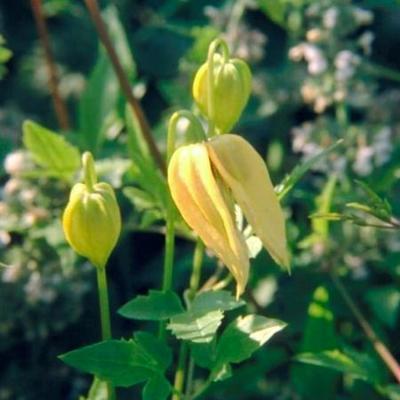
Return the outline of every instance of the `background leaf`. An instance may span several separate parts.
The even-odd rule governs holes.
[[[162,292],[163,291],[150,290],[148,296],[138,296],[121,307],[118,311],[119,314],[126,318],[142,320],[147,320],[158,321],[165,320],[184,311],[183,307],[179,298],[174,292],[170,291]]]
[[[44,169],[45,173],[51,176],[70,179],[74,173],[76,173],[80,166],[80,154],[78,149],[66,141],[63,137],[52,131],[32,121],[27,120],[23,125],[23,142],[25,146],[30,152],[35,162]]]

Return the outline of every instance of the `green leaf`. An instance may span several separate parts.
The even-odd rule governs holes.
[[[400,385],[390,384],[392,385],[388,385],[381,388],[381,392],[390,400],[400,400]]]
[[[116,123],[118,119],[116,111],[120,95],[119,83],[116,76],[108,56],[103,48],[100,48],[97,61],[90,75],[84,91],[80,100],[78,109],[79,129],[85,149],[89,150],[96,154],[101,147],[105,139],[106,133],[110,127]],[[123,27],[118,18],[117,12],[115,6],[109,6],[102,14],[108,29],[118,57],[121,61],[123,67],[130,80],[133,80],[136,74],[136,68]]]
[[[60,177],[68,179],[80,168],[80,154],[78,149],[69,143],[61,136],[32,121],[28,120],[23,123],[23,142],[26,148],[30,151],[35,162],[44,169],[46,174],[56,177]]]
[[[315,289],[312,300],[308,308],[308,315],[300,348],[300,352],[319,352],[325,350],[337,348],[337,341],[335,333],[334,318],[330,304],[330,296],[328,291],[323,285]],[[338,378],[337,372],[322,369],[312,365],[303,365],[297,363],[293,365],[291,373],[292,379],[297,392],[306,399],[318,398],[320,393],[324,393],[326,400],[336,399],[336,386]]]
[[[374,313],[377,318],[390,328],[394,328],[396,324],[399,313],[400,307],[400,293],[398,287],[394,286],[383,286],[385,287],[373,288],[369,288],[366,294],[366,299]]]
[[[78,107],[79,133],[80,132],[83,147],[96,155],[105,139],[105,133],[112,123],[115,116],[113,113],[117,103],[119,88],[117,80],[108,57],[103,50],[101,50],[96,63],[90,75],[80,99]]]
[[[136,332],[134,336],[135,340],[148,354],[152,356],[157,363],[160,370],[164,371],[168,368],[172,361],[172,353],[171,349],[167,346],[165,342],[151,334],[146,332]]]
[[[337,349],[333,350],[328,350],[316,353],[306,353],[300,354],[295,357],[295,360],[301,362],[322,367],[329,368],[344,373],[349,374],[359,379],[373,383],[377,383],[380,379],[379,372],[379,368],[367,354],[362,354],[348,349],[344,352]]]
[[[276,333],[282,330],[287,325],[283,322],[278,320],[272,319],[257,315],[249,315],[239,317],[229,325],[223,333],[217,347],[217,365],[221,365],[227,363],[238,363],[248,358],[258,349],[264,344]]]
[[[149,209],[155,208],[155,201],[152,195],[145,191],[135,187],[125,187],[123,190],[123,194],[131,201],[138,211],[143,211]]]
[[[161,321],[167,319],[184,311],[182,304],[178,296],[174,292],[170,291],[162,292],[163,291],[150,290],[149,294],[145,296],[141,295],[128,302],[118,310],[118,313],[125,318],[143,320]]]
[[[167,327],[178,339],[187,340],[197,343],[206,343],[212,341],[216,332],[222,321],[223,317],[223,313],[219,310],[206,313],[191,310],[184,313],[172,317]]]
[[[143,392],[143,400],[163,400],[167,399],[171,391],[171,386],[169,382],[165,378],[165,377],[160,374],[155,374],[149,379],[144,387]]]
[[[206,343],[190,343],[191,352],[191,356],[192,356],[196,364],[202,368],[211,369],[214,364],[216,355],[216,339]]]
[[[109,381],[114,386],[128,387],[137,383],[142,382],[150,378],[155,373],[159,373],[160,369],[157,361],[141,346],[134,341],[113,340],[109,340],[77,349],[60,356],[60,359],[69,365],[85,372],[93,374],[103,380]]]
[[[206,313],[212,311],[220,310],[221,311],[226,311],[233,310],[246,304],[243,300],[237,300],[227,291],[221,290],[219,291],[211,291],[203,292],[196,296],[192,303],[191,310],[202,313]]]
[[[261,10],[273,21],[279,25],[283,27],[285,26],[285,18],[286,6],[282,0],[257,0],[257,3]]]
[[[291,173],[287,176],[284,179],[280,184],[275,187],[275,191],[279,199],[282,200],[293,188],[297,183],[314,165],[322,160],[335,150],[340,145],[344,143],[342,138],[335,143],[322,151],[302,164],[295,167]]]

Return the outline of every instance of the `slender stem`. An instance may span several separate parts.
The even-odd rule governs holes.
[[[215,88],[214,90],[215,85],[214,74],[215,76],[214,63],[214,56],[218,48],[221,47],[223,55],[224,62],[228,61],[229,55],[229,50],[226,42],[221,39],[216,39],[210,44],[209,48],[207,61],[208,65],[207,81],[208,105],[207,103],[208,113],[208,136],[211,137],[215,135],[215,101],[214,96]]]
[[[182,400],[182,393],[184,385],[185,371],[185,367],[187,358],[188,350],[188,345],[186,342],[182,342],[180,348],[178,360],[178,364],[174,380],[174,393],[171,400]]]
[[[189,362],[187,376],[186,388],[185,393],[186,399],[190,399],[191,394],[193,391],[193,385],[195,365],[194,358],[191,356],[189,360]]]
[[[92,154],[89,152],[85,152],[82,157],[82,161],[84,174],[84,180],[88,190],[91,192],[94,190],[94,186],[97,182],[97,178],[95,170],[94,162]]]
[[[194,252],[193,261],[192,274],[190,280],[188,296],[187,297],[190,303],[194,299],[200,284],[201,271],[204,252],[204,246],[201,240],[198,238]],[[173,395],[172,400],[179,400],[182,396],[177,393],[182,393],[185,381],[186,364],[188,353],[188,346],[186,342],[182,342],[181,345],[179,354],[178,365],[175,375],[174,384],[174,390],[175,394]],[[190,386],[193,379],[194,368],[194,364],[191,368],[189,368],[187,381]]]
[[[193,266],[192,273],[190,279],[190,284],[188,296],[189,301],[193,300],[198,290],[200,282],[201,276],[201,272],[203,260],[204,252],[204,245],[202,241],[198,238],[196,245],[194,253],[193,262]]]
[[[106,276],[105,267],[96,267],[99,298],[100,313],[101,321],[102,340],[107,340],[111,339],[111,328],[110,319],[109,302]]]
[[[48,30],[42,8],[42,4],[41,0],[31,0],[31,6],[39,38],[44,51],[45,59],[47,66],[49,76],[49,80],[48,82],[58,123],[61,129],[65,131],[70,130],[70,123],[67,108],[59,92],[58,77],[58,73],[51,48]]]
[[[367,72],[380,78],[391,80],[396,82],[400,82],[400,71],[395,70],[391,68],[386,67],[370,62],[365,62],[362,64],[365,68],[366,72]]]
[[[139,102],[137,100],[133,95],[129,81],[123,69],[106,28],[105,24],[101,16],[97,1],[98,0],[85,0],[86,6],[95,25],[100,39],[108,54],[120,84],[121,89],[125,96],[127,101],[137,118],[140,125],[141,131],[146,142],[153,157],[163,174],[166,174],[166,169],[164,160],[156,145],[155,141],[152,137],[150,127],[148,122]]]
[[[386,346],[379,338],[354,301],[338,276],[334,272],[330,272],[330,276],[338,291],[356,319],[377,353],[396,379],[399,384],[400,382],[400,365]]]
[[[107,280],[105,266],[96,266],[97,276],[98,290],[99,300],[100,314],[101,324],[102,340],[109,340],[112,338],[110,318],[109,298],[108,295]],[[114,400],[116,397],[115,390],[109,382],[107,382],[108,400]]]
[[[167,208],[167,220],[165,242],[164,270],[162,288],[163,291],[167,291],[171,289],[172,285],[173,273],[174,249],[175,241],[175,212],[171,197],[169,198]]]

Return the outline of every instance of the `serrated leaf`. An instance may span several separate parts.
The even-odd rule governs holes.
[[[166,380],[164,376],[160,374],[155,374],[149,379],[143,389],[143,400],[163,400],[167,399],[171,391],[171,387],[170,383]]]
[[[136,332],[134,336],[135,340],[140,346],[146,350],[148,354],[152,356],[157,363],[160,370],[164,371],[168,368],[172,361],[172,352],[170,348],[166,344],[166,343],[153,335],[147,332]]]
[[[182,313],[184,309],[178,296],[174,292],[170,291],[162,292],[163,291],[150,290],[148,295],[145,296],[141,295],[128,302],[118,310],[118,313],[125,318],[143,320],[161,321],[170,318],[175,315]]]
[[[377,383],[380,379],[379,374],[379,370],[373,360],[366,354],[361,354],[354,351],[349,351],[343,352],[337,349],[333,350],[328,350],[316,353],[306,353],[300,354],[295,357],[295,360],[301,362],[327,368],[352,375],[356,378],[373,383]]]
[[[248,358],[258,349],[264,344],[276,333],[285,328],[286,324],[281,321],[257,315],[249,315],[239,317],[226,328],[221,337],[217,347],[217,365],[221,365],[227,363],[238,363]]]
[[[70,178],[80,167],[80,154],[78,149],[66,141],[63,137],[52,131],[32,121],[28,120],[23,123],[23,141],[24,145],[30,152],[35,162],[44,169],[46,174],[57,177]]]
[[[167,327],[178,339],[186,340],[198,343],[206,343],[212,341],[217,330],[221,323],[223,318],[223,314],[220,310],[212,311],[207,313],[189,310],[189,311],[172,317]]]
[[[316,164],[322,160],[335,150],[339,146],[344,142],[342,138],[335,143],[322,151],[302,164],[295,167],[289,175],[285,177],[281,183],[275,187],[275,191],[279,199],[282,200],[292,189],[303,176]]]
[[[144,381],[148,379],[155,373],[161,372],[160,371],[157,361],[144,349],[134,341],[110,340],[83,347],[60,356],[59,358],[69,365],[88,373],[94,374],[102,380],[108,381],[115,386],[128,387]]]
[[[226,311],[233,310],[246,304],[243,300],[238,300],[228,291],[221,290],[219,291],[211,291],[203,292],[196,296],[191,306],[191,310],[202,313],[206,313],[212,311],[220,310],[221,311]]]

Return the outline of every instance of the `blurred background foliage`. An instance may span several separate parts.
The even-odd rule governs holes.
[[[400,2],[393,0],[238,0],[234,1],[134,0],[101,1],[107,25],[136,97],[140,100],[160,149],[164,152],[167,120],[174,110],[193,107],[190,93],[193,74],[205,59],[209,42],[219,35],[226,39],[233,53],[250,64],[253,74],[253,96],[234,131],[246,137],[264,156],[276,185],[298,164],[305,162],[341,138],[345,142],[316,164],[283,199],[292,254],[292,275],[280,272],[264,251],[253,262],[248,293],[249,310],[287,321],[288,327],[252,359],[234,370],[235,377],[216,384],[204,397],[208,399],[400,399],[400,390],[376,353],[337,289],[337,274],[375,331],[399,360],[400,240],[397,217],[400,213],[400,51]],[[68,368],[56,358],[59,353],[99,340],[94,270],[67,247],[60,228],[60,216],[78,167],[59,173],[55,165],[49,165],[33,138],[32,128],[60,132],[50,96],[47,69],[28,1],[0,0],[0,170],[1,188],[0,211],[0,346],[0,399],[74,399],[89,386],[90,378]],[[81,150],[93,150],[100,175],[117,189],[125,230],[108,268],[113,311],[134,296],[160,286],[163,258],[163,227],[166,187],[138,134],[137,122],[127,108],[116,78],[82,1],[44,0],[43,5],[60,79],[59,88],[67,107],[71,126],[64,138]],[[192,239],[182,224],[174,274],[174,289],[182,291],[188,283],[193,246]],[[138,326],[113,314],[115,337],[129,336]],[[204,277],[210,276],[216,267],[213,257],[207,257]],[[31,125],[22,135],[22,124],[27,118],[41,125]],[[134,398],[136,389],[121,391],[121,398]]]

